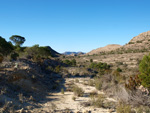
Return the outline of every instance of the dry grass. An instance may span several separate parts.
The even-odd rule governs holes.
[[[89,86],[94,86],[94,80],[89,80],[88,83]]]
[[[135,113],[132,109],[130,105],[127,105],[123,103],[119,103],[116,109],[117,113]]]
[[[103,95],[98,95],[98,97],[96,98],[92,98],[91,101],[92,104],[90,105],[92,105],[99,108],[103,107],[104,102],[105,98],[105,96]]]
[[[102,84],[101,80],[97,78],[96,80],[95,78],[95,87],[97,90],[101,90],[102,86]]]
[[[74,95],[79,96],[77,97],[82,97],[84,94],[84,90],[83,89],[78,87],[79,86],[74,86],[73,89]]]

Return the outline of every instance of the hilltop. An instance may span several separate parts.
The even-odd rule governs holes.
[[[136,49],[140,50],[145,49],[150,49],[150,31],[149,31],[142,33],[137,36],[133,37],[127,44],[122,47],[125,49],[132,49],[132,50]]]

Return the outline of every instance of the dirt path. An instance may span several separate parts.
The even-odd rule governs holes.
[[[60,91],[60,93],[54,93],[50,94],[47,98],[51,100],[44,104],[42,105],[41,103],[42,108],[38,109],[36,109],[36,112],[49,113],[53,111],[53,113],[64,113],[66,111],[71,111],[71,113],[79,113],[77,112],[84,113],[111,113],[110,111],[112,110],[108,109],[98,108],[91,107],[93,106],[87,107],[85,107],[80,103],[87,102],[90,100],[89,96],[86,96],[86,94],[88,94],[93,91],[96,91],[95,87],[90,86],[82,84],[85,83],[83,82],[88,80],[91,78],[78,78],[79,82],[80,83],[74,83],[79,87],[80,87],[85,91],[85,95],[82,97],[77,97],[75,101],[71,98],[75,95],[74,94],[73,92],[66,91],[63,95]],[[66,87],[68,87],[67,83],[68,84],[72,84],[75,79],[71,78],[67,78],[66,81]],[[98,91],[98,94],[105,94],[102,92]],[[110,99],[113,101],[116,101],[112,99]],[[113,113],[115,113],[114,111]]]

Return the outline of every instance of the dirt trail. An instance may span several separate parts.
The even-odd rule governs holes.
[[[75,83],[76,85],[80,87],[85,91],[85,95],[82,97],[77,97],[75,101],[71,98],[74,96],[73,92],[66,91],[63,95],[61,92],[57,93],[53,93],[48,96],[47,98],[51,100],[51,101],[46,102],[45,104],[41,104],[42,107],[38,109],[37,108],[34,112],[51,113],[53,110],[53,113],[64,113],[66,111],[71,111],[71,113],[79,113],[77,112],[84,113],[112,113],[110,109],[96,108],[92,107],[94,106],[86,107],[85,107],[80,103],[87,102],[90,100],[89,96],[86,96],[86,95],[95,90],[96,90],[95,87],[90,86],[86,85],[83,84],[85,80],[89,80],[91,78],[78,78],[79,82],[80,83]],[[72,78],[71,78],[67,78],[66,81],[66,87],[68,87],[67,83],[68,84],[72,83],[72,81],[76,80]],[[105,94],[102,92],[98,91],[98,94]],[[116,101],[112,99],[111,99],[109,100]],[[113,113],[115,113],[114,111]]]

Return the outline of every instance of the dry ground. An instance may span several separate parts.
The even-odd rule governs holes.
[[[85,92],[83,97],[77,97],[75,101],[71,98],[75,95],[73,94],[75,93],[67,91],[63,94],[60,92],[53,93],[48,95],[50,96],[47,96],[47,99],[49,99],[52,101],[48,101],[44,104],[39,105],[43,107],[36,109],[34,109],[34,112],[38,112],[47,113],[54,111],[52,112],[56,113],[54,112],[58,113],[62,113],[66,111],[71,111],[73,113],[78,113],[76,112],[85,113],[111,113],[112,109],[96,108],[92,107],[94,106],[86,107],[85,107],[80,103],[87,102],[91,99],[90,98],[88,95],[90,92],[95,91],[96,91],[95,87],[90,86],[86,85],[84,85],[84,82],[89,80],[91,78],[78,78],[79,82],[80,83],[75,83],[77,86],[82,88]],[[73,78],[67,78],[65,83],[66,88],[70,86],[67,85],[73,83],[72,81],[76,80]],[[115,101],[114,99],[110,98],[105,98],[110,101]],[[102,92],[98,91],[98,94],[105,94]],[[114,111],[113,113],[115,113]]]

